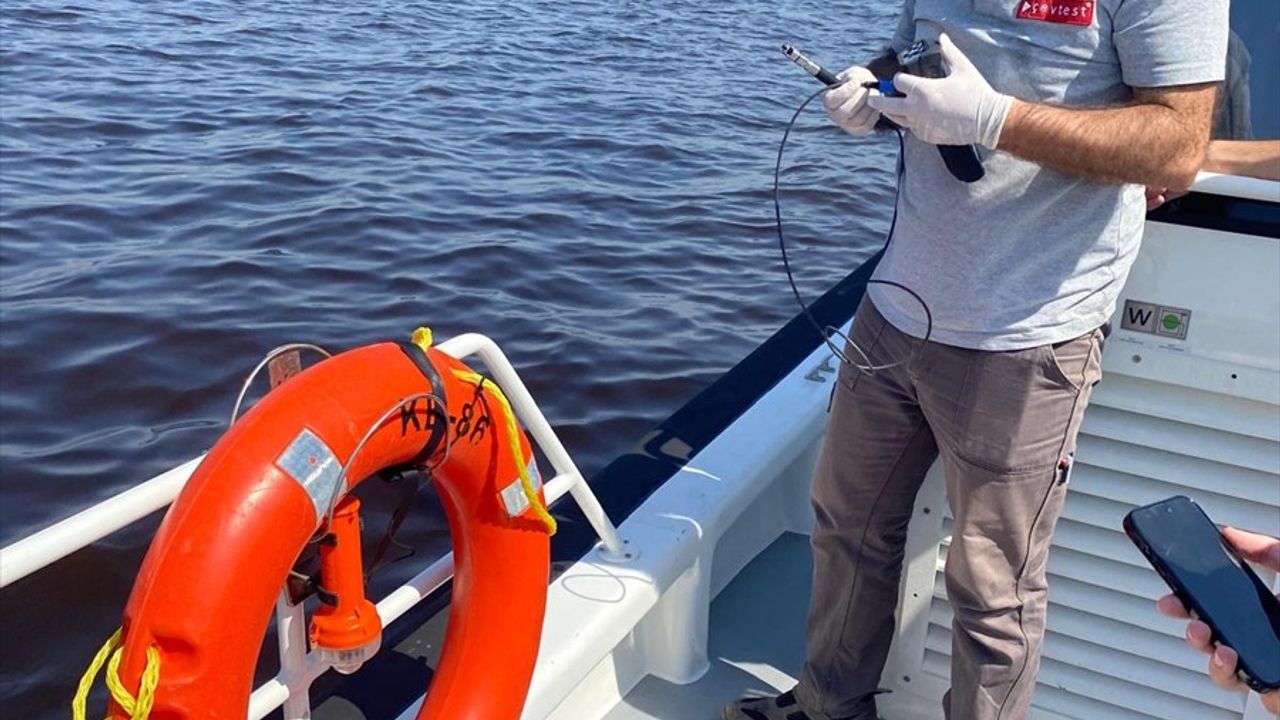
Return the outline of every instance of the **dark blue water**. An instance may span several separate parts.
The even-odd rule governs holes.
[[[432,325],[440,338],[471,329],[492,335],[505,348],[586,473],[597,469],[794,315],[774,241],[769,189],[776,143],[791,109],[817,85],[780,56],[779,43],[794,42],[837,69],[874,52],[889,36],[897,3],[809,1],[784,3],[480,2],[467,4],[130,2],[0,5],[0,543],[8,543],[184,461],[212,444],[223,430],[239,382],[266,350],[285,341],[310,340],[337,350]],[[12,717],[62,717],[84,663],[117,624],[154,518],[0,592],[0,703]],[[816,106],[794,139],[786,202],[801,287],[814,296],[869,255],[887,225],[893,141],[856,141],[829,127]],[[425,550],[391,576],[405,576],[447,541],[438,517],[425,507],[403,536]]]

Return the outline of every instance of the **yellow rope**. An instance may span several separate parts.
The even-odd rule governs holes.
[[[116,647],[119,642],[122,633],[121,629],[117,629],[114,633],[99,650],[91,662],[90,666],[81,678],[77,691],[72,701],[72,715],[74,720],[85,720],[87,698],[94,680],[111,653]]]
[[[413,332],[411,339],[412,342],[425,352],[432,346],[433,340],[433,334],[429,327],[421,326]]]
[[[556,521],[538,496],[526,465],[518,462],[522,455],[519,439],[519,430],[510,403],[498,386],[490,381],[487,385],[490,389],[491,394],[502,406],[506,427],[513,455],[519,465],[519,475],[522,491],[537,516],[546,527],[550,535],[555,535],[557,528]],[[433,336],[430,328],[424,326],[416,329],[411,336],[411,341],[425,352],[432,346]],[[482,392],[486,386],[486,378],[476,373],[454,368],[452,373],[461,380],[475,384]]]
[[[485,387],[490,388],[490,393],[502,406],[504,418],[513,456],[517,461],[520,481],[523,492],[538,518],[542,521],[551,536],[557,532],[557,523],[537,494],[526,464],[520,462],[522,452],[519,442],[519,430],[510,403],[498,386],[476,373],[454,368],[452,373],[461,380],[475,384],[482,392]]]
[[[121,641],[122,630],[118,628],[99,650],[81,679],[76,693],[72,701],[72,720],[85,720],[87,716],[87,699],[93,683],[104,664],[108,665],[105,680],[113,699],[128,715],[132,720],[147,720],[154,704],[156,689],[158,685],[161,660],[158,650],[153,646],[146,649],[147,662],[140,681],[138,695],[134,696],[126,689],[118,674],[122,653]]]

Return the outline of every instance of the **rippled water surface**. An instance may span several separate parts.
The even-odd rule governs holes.
[[[432,325],[439,338],[472,329],[491,335],[505,348],[586,473],[598,469],[795,314],[778,260],[768,194],[777,139],[792,108],[816,85],[780,56],[778,43],[795,42],[837,69],[871,54],[890,35],[896,2],[520,2],[315,4],[287,1],[274,3],[124,2],[0,5],[0,474],[0,543],[7,543],[153,476],[209,447],[223,430],[239,382],[268,348],[301,339],[340,349]],[[82,667],[115,626],[156,518],[151,518],[0,592],[0,703],[12,717],[62,717]],[[852,139],[829,127],[816,107],[795,137],[785,198],[802,288],[815,296],[868,255],[887,225],[893,141]],[[423,507],[402,536],[430,556],[448,540],[439,517]]]

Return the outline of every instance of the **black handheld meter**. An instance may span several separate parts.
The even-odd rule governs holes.
[[[921,40],[914,43],[897,58],[898,71],[923,77],[938,78],[947,76],[937,41]],[[982,178],[986,174],[976,149],[972,145],[962,146],[941,145],[938,149],[945,164],[952,175],[963,182],[972,183]],[[808,73],[828,86],[833,87],[839,84],[837,76],[827,70],[792,46],[783,45],[782,50],[785,55]],[[878,89],[886,95],[902,96],[894,88],[891,79],[881,79],[863,86]],[[890,128],[897,126],[885,119]]]
[[[939,44],[934,40],[922,39],[915,42],[899,55],[898,60],[903,72],[925,78],[942,78],[947,75]],[[938,149],[945,164],[952,175],[963,182],[971,183],[981,179],[985,174],[981,159],[974,145],[939,145]]]

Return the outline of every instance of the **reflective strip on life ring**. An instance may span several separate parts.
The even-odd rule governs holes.
[[[352,350],[316,364],[272,391],[231,427],[207,455],[164,518],[141,567],[124,614],[121,678],[134,688],[145,665],[147,647],[158,647],[163,668],[151,717],[157,720],[208,718],[244,720],[257,658],[276,601],[291,569],[324,518],[330,493],[359,441],[384,412],[403,399],[429,390],[447,399],[447,420],[429,400],[407,403],[376,431],[345,472],[351,486],[382,469],[419,461],[434,433],[449,432],[447,458],[444,443],[436,443],[433,475],[451,528],[455,573],[446,639],[419,720],[517,720],[522,710],[538,652],[549,576],[549,539],[545,525],[509,491],[519,485],[519,469],[534,461],[525,433],[518,433],[522,457],[514,457],[499,408],[483,389],[454,377],[470,371],[463,363],[432,348],[426,351],[438,389],[399,344],[381,343]]]

